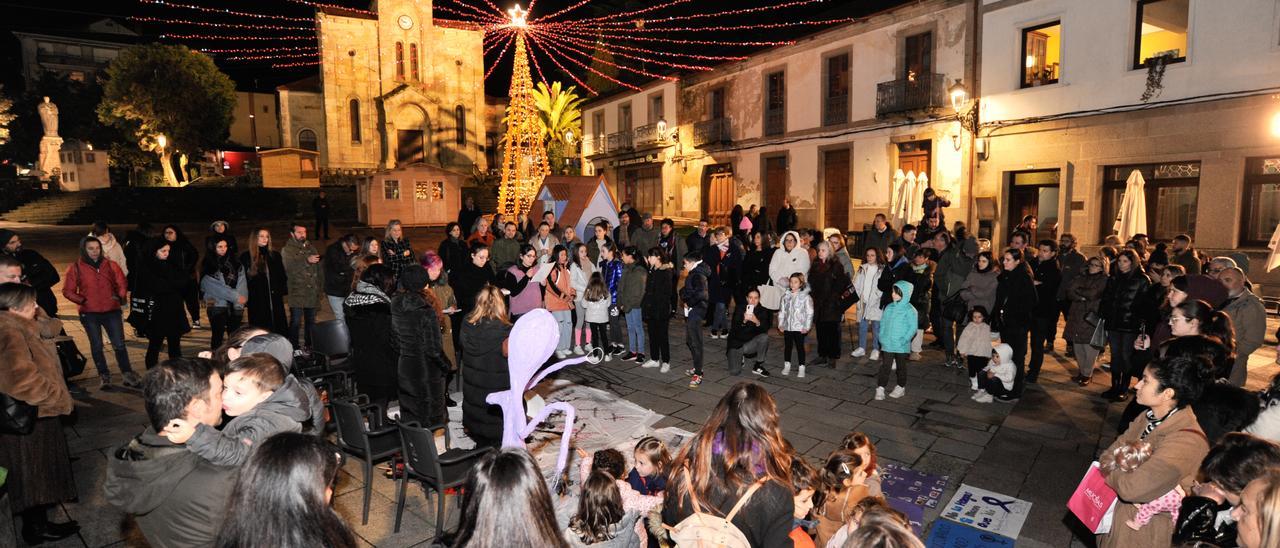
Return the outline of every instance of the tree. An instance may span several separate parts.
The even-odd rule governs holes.
[[[7,143],[10,137],[9,125],[15,117],[12,113],[13,101],[3,95],[3,86],[0,84],[0,145]]]
[[[554,172],[561,173],[565,172],[565,160],[574,150],[574,143],[581,141],[582,131],[581,105],[586,101],[577,95],[574,85],[562,90],[561,82],[554,82],[549,89],[545,83],[539,82],[532,93],[543,125],[549,160]]]
[[[102,103],[98,106],[98,117],[102,122],[122,129],[133,135],[141,149],[153,152],[159,156],[166,184],[172,186],[178,185],[173,164],[173,153],[194,154],[223,145],[228,137],[236,100],[234,82],[216,67],[211,58],[182,46],[153,44],[123,49],[107,69]]]

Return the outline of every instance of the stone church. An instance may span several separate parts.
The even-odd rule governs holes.
[[[278,87],[283,146],[319,151],[322,170],[357,173],[423,164],[469,174],[473,167],[485,170],[493,160],[504,102],[484,97],[483,33],[476,25],[455,21],[433,20],[431,0],[374,0],[370,9],[374,14],[329,7],[318,9],[316,16],[320,58],[320,75]]]

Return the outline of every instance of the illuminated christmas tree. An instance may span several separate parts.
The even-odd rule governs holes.
[[[527,212],[543,179],[550,173],[545,146],[542,137],[544,132],[533,94],[533,84],[527,57],[524,33],[526,13],[518,5],[508,12],[511,17],[511,25],[517,31],[512,80],[509,93],[510,101],[507,111],[507,126],[502,164],[502,178],[499,190],[499,211],[509,216]]]

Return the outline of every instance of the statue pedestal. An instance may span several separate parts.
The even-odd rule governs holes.
[[[46,180],[52,177],[58,178],[55,182],[62,186],[61,176],[62,168],[60,150],[63,143],[63,139],[59,137],[43,136],[40,142],[39,147],[38,169],[41,173],[40,178]]]

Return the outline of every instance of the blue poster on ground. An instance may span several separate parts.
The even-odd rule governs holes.
[[[1012,548],[1016,545],[1014,540],[993,533],[972,528],[945,519],[934,521],[926,543],[927,548]]]
[[[956,492],[948,506],[942,510],[940,517],[971,527],[1011,539],[1016,539],[1032,507],[1030,502],[1002,494],[978,488],[962,483]]]
[[[949,476],[940,476],[917,471],[892,463],[886,463],[881,466],[882,490],[887,502],[896,509],[906,514],[917,536],[921,534],[923,527],[923,519],[925,508],[937,508],[949,480]]]

